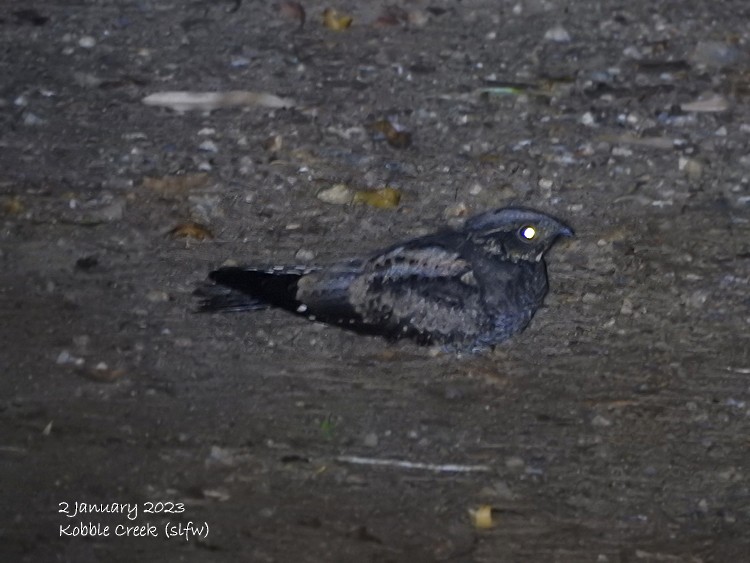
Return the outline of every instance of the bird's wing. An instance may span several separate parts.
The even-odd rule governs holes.
[[[442,244],[438,239],[430,238],[417,243],[393,247],[365,262],[360,273],[352,281],[348,289],[348,298],[354,310],[367,324],[379,327],[381,333],[393,337],[410,336],[427,343],[451,340],[457,338],[470,338],[482,330],[486,321],[481,292],[469,260],[461,256],[455,244]]]

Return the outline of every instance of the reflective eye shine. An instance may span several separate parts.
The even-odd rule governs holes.
[[[527,226],[521,228],[519,232],[520,235],[523,239],[531,241],[536,235],[536,229],[531,226]]]

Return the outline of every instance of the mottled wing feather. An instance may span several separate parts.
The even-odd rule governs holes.
[[[364,334],[380,334],[377,328],[366,323],[362,317],[355,309],[349,298],[349,288],[362,273],[364,263],[360,260],[352,260],[304,275],[298,282],[296,299],[304,305],[298,309],[298,313],[312,320],[338,325]]]
[[[379,326],[384,334],[393,337],[409,336],[425,342],[440,342],[459,338],[472,339],[485,324],[480,290],[473,275],[470,263],[461,257],[458,252],[439,245],[412,247],[396,247],[369,260],[349,287],[349,297],[354,309],[366,323]]]

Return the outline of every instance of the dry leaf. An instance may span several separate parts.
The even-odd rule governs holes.
[[[279,152],[283,145],[283,139],[281,135],[275,135],[270,137],[263,142],[263,148],[267,151],[273,153]]]
[[[407,148],[411,143],[411,133],[399,126],[386,119],[373,122],[367,127],[378,135],[382,135],[387,140],[388,144],[396,148]]]
[[[395,188],[389,187],[382,187],[384,188],[369,190],[362,190],[354,193],[353,203],[363,203],[381,209],[389,209],[398,206],[401,198],[401,192]]]
[[[350,27],[353,21],[353,18],[347,14],[341,13],[332,8],[326,8],[323,13],[323,23],[325,27],[334,31],[341,31]]]
[[[376,27],[389,27],[407,23],[409,18],[409,13],[401,7],[391,5],[384,8],[380,16],[372,23]]]
[[[299,2],[289,1],[284,1],[279,4],[279,11],[281,15],[289,19],[295,20],[299,22],[299,26],[302,27],[306,20],[306,13],[303,6]]]
[[[481,529],[488,529],[494,527],[495,524],[492,518],[492,507],[489,505],[482,505],[475,509],[469,509],[469,513],[474,527]]]
[[[697,100],[692,102],[681,104],[680,108],[686,112],[697,112],[701,113],[720,112],[724,112],[730,108],[730,103],[724,96],[716,94],[704,99]]]
[[[178,225],[169,231],[169,234],[175,238],[193,238],[199,240],[203,240],[207,238],[213,238],[213,235],[208,228],[198,223],[192,222],[186,222]]]
[[[21,213],[24,209],[24,207],[19,196],[13,196],[15,197],[8,198],[3,201],[2,208],[5,213],[9,215],[15,215]]]
[[[142,102],[146,105],[170,108],[178,112],[183,112],[191,110],[210,111],[221,108],[253,106],[260,106],[272,108],[288,108],[293,107],[297,104],[291,99],[280,97],[270,93],[247,91],[206,92],[172,91],[155,93],[143,98]]]
[[[185,195],[187,192],[206,188],[210,182],[210,176],[206,173],[193,173],[188,174],[158,177],[145,177],[142,182],[143,187],[154,191],[163,197],[175,197]]]
[[[127,373],[122,369],[111,369],[105,366],[99,366],[91,368],[83,369],[79,370],[79,374],[89,380],[101,383],[112,383],[122,378]]]

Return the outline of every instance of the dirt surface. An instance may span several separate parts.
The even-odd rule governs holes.
[[[343,1],[334,6],[354,19],[350,28],[337,32],[322,25],[323,2],[304,2],[307,18],[303,28],[290,5],[281,11],[270,2],[58,1],[11,3],[0,14],[0,315],[0,481],[0,557],[3,561],[504,562],[748,561],[750,550],[750,386],[750,68],[747,57],[749,5],[743,0],[704,2],[408,1],[384,18],[381,2]],[[192,291],[210,269],[226,262],[313,263],[354,255],[427,232],[472,212],[518,203],[555,214],[575,227],[578,236],[557,246],[549,255],[551,294],[527,331],[488,355],[460,358],[326,328],[276,311],[251,315],[195,315]],[[294,108],[240,107],[182,113],[141,103],[146,95],[172,90],[265,92],[295,101]],[[401,203],[392,209],[324,202],[337,183],[337,193],[389,186],[401,191]],[[77,503],[137,506],[137,514],[73,514]],[[412,135],[410,147],[398,133],[388,143],[371,125],[387,119]],[[208,535],[166,538],[170,525],[208,525]],[[492,528],[476,528],[468,511],[492,506]],[[126,526],[148,526],[145,537],[120,537]]]

